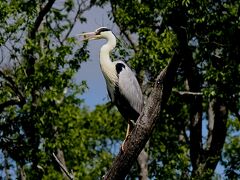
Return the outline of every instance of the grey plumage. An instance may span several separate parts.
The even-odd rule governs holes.
[[[115,66],[118,64],[123,64],[125,67],[122,68],[118,75],[118,82],[116,87],[115,88],[115,98],[114,102],[125,119],[137,120],[138,117],[141,112],[143,105],[143,98],[141,90],[137,80],[134,74],[131,70],[124,62],[120,61],[116,61],[114,62]]]

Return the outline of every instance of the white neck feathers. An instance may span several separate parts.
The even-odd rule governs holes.
[[[110,56],[111,51],[115,48],[116,44],[116,40],[115,36],[111,33],[110,33],[106,35],[106,37],[107,43],[101,47],[100,52],[100,63],[103,74],[107,82],[107,84],[110,83],[109,85],[111,84],[115,84],[117,81],[117,76],[114,63],[111,61]]]

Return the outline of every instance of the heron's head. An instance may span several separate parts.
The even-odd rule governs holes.
[[[101,27],[97,29],[93,32],[89,32],[81,34],[78,35],[83,36],[83,40],[87,40],[100,39],[109,39],[113,37],[115,37],[112,32],[111,30],[106,27]]]

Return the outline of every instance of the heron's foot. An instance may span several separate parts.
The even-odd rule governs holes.
[[[132,124],[134,128],[136,124],[137,123],[132,120],[129,121],[132,123]]]

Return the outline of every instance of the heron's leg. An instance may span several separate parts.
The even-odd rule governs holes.
[[[126,134],[125,136],[125,140],[126,139],[131,131],[130,130],[130,124],[128,122]]]
[[[135,125],[135,122],[132,120],[128,120],[127,132],[126,133],[125,138],[123,142],[121,148],[123,152],[124,150],[124,145],[125,141],[133,129]]]
[[[127,138],[129,134],[130,130],[130,124],[128,123],[127,129],[126,133],[125,138],[121,146],[122,151],[124,152],[124,147],[125,141]]]

